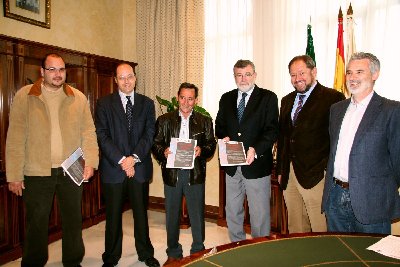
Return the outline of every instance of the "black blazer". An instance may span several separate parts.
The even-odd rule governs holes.
[[[252,147],[256,150],[257,157],[251,165],[246,165],[242,166],[242,172],[245,178],[250,179],[254,179],[270,175],[272,170],[272,148],[278,134],[278,102],[276,94],[271,91],[254,86],[255,87],[247,103],[240,125],[237,116],[237,105],[238,89],[235,89],[222,95],[219,104],[219,110],[216,119],[216,136],[221,139],[227,136],[233,141],[239,141],[243,143],[247,154],[248,147]],[[231,176],[235,174],[237,167],[235,166],[224,167],[226,173]]]
[[[286,189],[289,177],[290,165],[290,161],[292,163],[296,177],[302,187],[308,189],[312,188],[316,185],[323,179],[328,159],[329,149],[329,134],[328,130],[329,120],[329,111],[332,104],[345,99],[343,94],[335,90],[323,86],[318,82],[308,98],[298,116],[295,125],[292,124],[291,113],[297,93],[298,92],[294,91],[282,98],[279,121],[279,134],[277,146],[277,174],[282,176],[280,185],[282,189]]]
[[[118,163],[123,156],[129,156],[135,154],[140,158],[141,162],[135,164],[135,174],[134,179],[140,182],[150,181],[153,169],[151,155],[150,151],[153,144],[153,139],[155,131],[155,109],[153,100],[141,94],[134,93],[133,118],[132,131],[130,135],[128,133],[126,116],[119,93],[117,91],[98,100],[96,109],[95,122],[97,136],[101,154],[99,169],[102,181],[106,183],[121,183],[126,177],[125,171],[123,171]]]

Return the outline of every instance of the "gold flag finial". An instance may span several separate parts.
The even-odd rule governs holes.
[[[338,17],[338,19],[343,19],[343,14],[341,9],[341,5],[340,7]]]
[[[352,8],[351,1],[349,7],[347,11],[347,15],[353,15],[353,9]]]

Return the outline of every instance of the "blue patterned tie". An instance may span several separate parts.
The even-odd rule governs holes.
[[[126,114],[128,126],[128,132],[132,131],[131,130],[132,124],[133,108],[133,105],[130,98],[132,97],[130,96],[126,96],[127,100],[126,109]]]
[[[306,95],[299,95],[299,99],[297,107],[294,113],[292,122],[294,126],[296,120],[297,120],[298,115],[302,108],[303,104],[303,100],[305,96]]]
[[[241,120],[244,112],[245,106],[245,99],[247,95],[248,94],[244,92],[243,94],[242,92],[242,97],[239,103],[238,108],[238,112],[237,112],[239,123]]]

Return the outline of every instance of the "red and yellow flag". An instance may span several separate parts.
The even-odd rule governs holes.
[[[338,35],[337,39],[336,58],[336,65],[335,70],[334,83],[333,87],[337,90],[343,93],[347,96],[347,91],[345,83],[345,70],[344,53],[343,32],[343,16],[342,11],[340,6],[338,17]]]

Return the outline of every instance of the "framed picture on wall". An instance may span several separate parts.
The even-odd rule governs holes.
[[[24,22],[38,26],[46,28],[50,28],[51,10],[51,0],[3,0],[4,10],[4,16]]]

